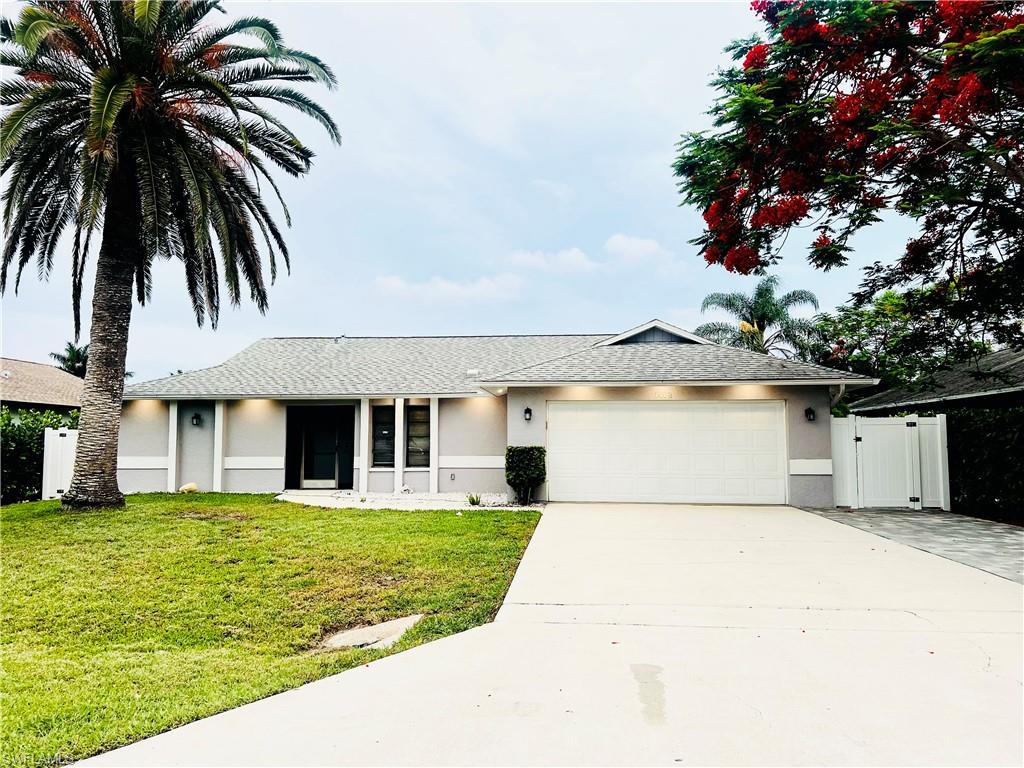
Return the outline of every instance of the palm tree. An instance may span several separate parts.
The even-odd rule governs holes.
[[[60,369],[80,378],[85,378],[87,369],[89,349],[89,343],[78,347],[74,342],[68,341],[63,352],[55,353],[50,353],[50,357],[57,362]]]
[[[141,305],[150,297],[154,258],[180,260],[197,322],[218,320],[221,279],[232,304],[240,303],[243,287],[261,312],[268,304],[260,241],[266,246],[271,282],[276,277],[278,253],[288,266],[287,245],[260,195],[265,187],[280,195],[269,170],[272,165],[296,177],[310,170],[312,154],[271,108],[291,107],[318,121],[337,142],[338,129],[324,109],[292,86],[296,83],[336,84],[332,72],[315,56],[285,47],[276,26],[265,18],[249,17],[218,25],[205,21],[210,12],[223,10],[217,0],[30,0],[16,23],[0,19],[0,64],[15,69],[0,91],[5,113],[0,129],[0,165],[6,186],[2,201],[7,237],[0,267],[0,293],[13,270],[15,291],[24,267],[34,258],[41,277],[49,274],[60,235],[70,230],[75,332],[78,339],[83,276],[94,232],[100,232],[92,308],[90,360],[85,379],[74,477],[64,498],[65,506],[123,506],[116,478],[117,444],[133,292]]]
[[[750,296],[740,293],[712,293],[705,297],[701,309],[703,313],[712,308],[724,310],[736,318],[738,323],[718,322],[705,323],[695,329],[695,333],[717,343],[744,348],[763,353],[789,358],[800,356],[807,350],[815,335],[813,320],[790,317],[790,310],[803,304],[818,309],[817,297],[808,290],[793,290],[781,296],[775,296],[780,281],[777,276],[767,276],[760,280]]]

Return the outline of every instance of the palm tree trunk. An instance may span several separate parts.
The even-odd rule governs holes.
[[[108,190],[102,242],[98,259],[92,306],[89,355],[81,401],[81,411],[73,480],[63,498],[64,506],[70,508],[92,508],[125,506],[117,481],[117,459],[129,326],[132,307],[135,267],[141,254],[140,215],[138,199],[127,179],[129,169],[121,169],[111,180]]]

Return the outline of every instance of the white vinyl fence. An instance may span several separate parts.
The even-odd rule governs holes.
[[[903,417],[831,417],[831,427],[835,505],[856,508],[872,507],[933,508],[950,509],[949,478],[945,414],[928,417],[910,415]]]
[[[72,477],[78,434],[78,430],[63,428],[58,429],[46,428],[44,432],[44,444],[42,486],[42,499],[58,498],[67,490]]]

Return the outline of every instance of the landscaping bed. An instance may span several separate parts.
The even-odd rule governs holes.
[[[328,509],[274,501],[271,496],[216,494],[179,495],[153,494],[129,497],[127,510],[62,513],[57,502],[33,502],[0,508],[2,543],[2,740],[4,765],[51,765],[81,758],[491,620],[499,606],[539,517],[538,512],[497,510],[415,511]],[[322,650],[317,647],[327,632],[418,613],[426,616],[390,650]]]

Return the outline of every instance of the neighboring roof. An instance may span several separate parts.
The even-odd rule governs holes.
[[[610,384],[752,382],[839,383],[867,386],[874,383],[873,379],[812,364],[786,360],[752,351],[714,344],[659,343],[598,345],[537,364],[509,371],[490,378],[483,383],[487,386],[536,384],[540,385],[598,383]]]
[[[1024,392],[1024,350],[1005,349],[982,356],[975,361],[933,374],[929,382],[921,387],[906,387],[896,388],[870,396],[851,405],[851,410],[857,412],[899,409],[955,401],[1002,396]]]
[[[318,398],[384,395],[456,395],[479,394],[478,380],[487,372],[525,366],[590,347],[610,334],[546,336],[357,337],[269,338],[257,341],[219,366],[128,386],[125,399],[160,398],[309,397]]]
[[[83,380],[52,365],[8,358],[0,358],[0,401],[64,407],[79,407]]]
[[[219,366],[131,385],[126,390],[125,399],[331,398],[364,396],[471,395],[509,385],[564,383],[672,383],[755,382],[871,385],[873,379],[706,342],[686,343],[667,342],[606,344],[607,340],[630,336],[596,335],[539,335],[493,336],[270,338],[256,342]],[[636,332],[651,329],[649,323]]]

